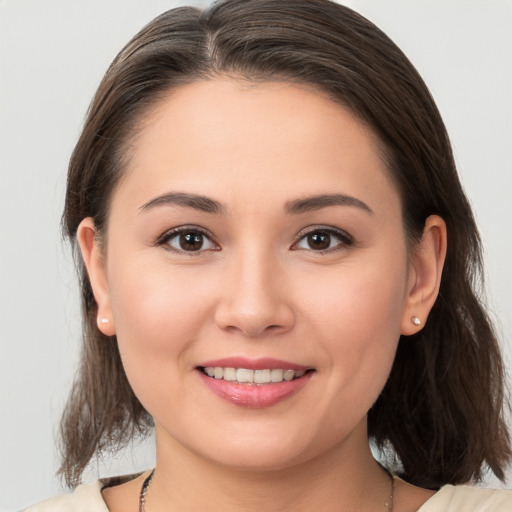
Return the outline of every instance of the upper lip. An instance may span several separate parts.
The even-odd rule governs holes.
[[[266,357],[254,359],[243,357],[229,357],[220,359],[206,361],[198,364],[198,367],[212,367],[235,368],[241,368],[254,370],[275,369],[290,369],[296,371],[305,371],[312,368],[311,367],[302,365],[287,361]]]

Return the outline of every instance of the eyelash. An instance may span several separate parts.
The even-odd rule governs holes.
[[[208,250],[220,250],[219,246],[214,240],[212,236],[203,229],[193,226],[181,226],[166,232],[158,238],[155,245],[162,246],[167,250],[194,256],[198,255]],[[292,244],[291,250],[308,250],[316,254],[323,254],[335,251],[352,246],[354,242],[353,238],[346,232],[330,227],[317,227],[313,228],[307,228],[299,233],[297,237],[297,241]],[[179,236],[185,234],[199,234],[211,244],[215,247],[213,248],[201,249],[188,251],[184,249],[173,247],[168,242]],[[332,238],[335,238],[340,242],[333,247],[318,250],[298,247],[301,241],[305,240],[308,236],[319,235],[326,235]]]
[[[312,228],[307,228],[298,234],[298,240],[292,245],[292,249],[297,250],[309,250],[315,254],[324,254],[350,247],[354,244],[354,239],[347,233],[341,230],[330,227],[316,227]],[[329,247],[325,249],[317,250],[297,247],[299,243],[308,237],[316,234],[326,235],[332,238],[335,238],[340,242],[333,247]]]
[[[204,230],[195,226],[182,226],[169,230],[157,239],[156,244],[158,246],[163,246],[167,250],[189,255],[192,256],[196,256],[202,253],[206,250],[220,250],[219,246],[214,240],[212,236]],[[202,248],[196,251],[189,251],[171,246],[169,243],[172,239],[184,234],[200,234],[204,240],[208,240],[215,248],[202,249]]]

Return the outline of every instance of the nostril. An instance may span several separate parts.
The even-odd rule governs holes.
[[[277,334],[288,331],[294,326],[294,315],[292,309],[283,304],[275,306],[268,304],[258,306],[252,303],[252,307],[244,307],[240,304],[233,303],[219,305],[215,315],[215,323],[223,330],[241,333],[249,337],[258,337],[268,334]]]

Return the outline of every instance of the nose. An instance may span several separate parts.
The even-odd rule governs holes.
[[[235,259],[226,271],[227,278],[224,282],[223,290],[215,312],[215,322],[221,329],[240,333],[248,337],[256,338],[271,334],[279,334],[287,332],[293,327],[295,320],[294,314],[282,265],[269,255],[259,255],[252,251],[248,251]]]

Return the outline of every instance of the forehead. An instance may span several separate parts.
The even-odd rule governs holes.
[[[235,198],[255,197],[259,194],[268,198],[278,192],[292,196],[303,195],[306,187],[309,194],[329,192],[333,187],[345,188],[341,192],[362,192],[371,196],[371,190],[396,194],[381,156],[378,142],[372,131],[347,109],[313,89],[286,82],[251,83],[232,80],[212,80],[192,83],[173,90],[144,117],[132,142],[131,159],[119,189],[129,189],[147,197],[170,190],[186,191],[190,186],[198,193],[211,196],[218,193]]]

